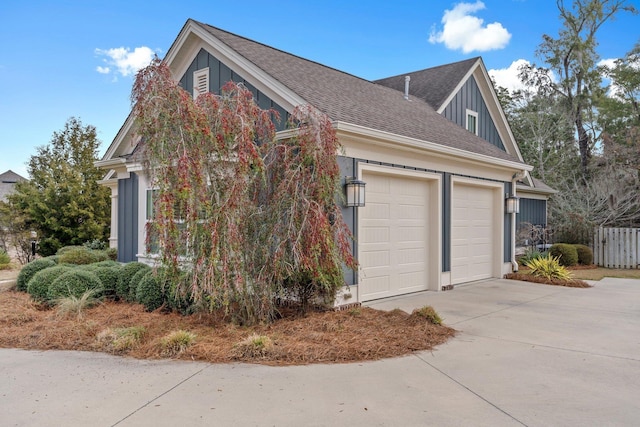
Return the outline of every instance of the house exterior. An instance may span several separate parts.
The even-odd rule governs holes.
[[[16,183],[27,180],[25,178],[11,170],[8,170],[0,175],[0,201],[7,201],[7,196],[13,192]]]
[[[227,81],[243,82],[252,92],[259,107],[276,109],[283,118],[298,105],[309,104],[330,116],[344,151],[336,154],[344,178],[354,177],[366,183],[366,203],[364,207],[343,207],[343,216],[355,236],[353,251],[359,263],[358,271],[345,271],[345,279],[351,298],[336,302],[359,302],[419,291],[448,289],[457,284],[498,277],[517,268],[514,259],[516,214],[505,213],[505,197],[522,191],[527,197],[520,202],[524,209],[530,199],[536,201],[530,213],[546,218],[546,201],[549,191],[540,187],[529,177],[530,166],[524,163],[481,59],[473,59],[378,81],[369,81],[193,20],[188,20],[164,59],[184,89],[196,95],[205,91],[218,92]],[[137,143],[133,116],[129,116],[102,159],[95,164],[107,172],[101,183],[112,190],[112,217],[110,245],[118,248],[119,261],[146,260],[144,229],[150,211],[151,189],[140,163],[132,157]]]

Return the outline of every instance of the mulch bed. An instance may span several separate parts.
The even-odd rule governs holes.
[[[562,280],[558,279],[548,279],[531,275],[524,273],[509,273],[505,274],[504,278],[508,279],[524,281],[549,285],[579,288],[588,288],[593,287],[584,281],[579,279]]]
[[[400,310],[386,312],[363,307],[340,311],[313,312],[303,316],[294,311],[283,312],[283,318],[270,324],[245,327],[231,324],[219,315],[203,314],[184,316],[175,313],[145,312],[142,306],[127,303],[107,302],[85,311],[83,317],[60,317],[55,309],[45,309],[35,304],[26,293],[14,291],[0,292],[0,347],[45,350],[76,350],[114,353],[113,349],[97,337],[108,328],[143,326],[146,332],[140,343],[131,349],[117,354],[137,358],[154,359],[166,357],[160,344],[162,338],[172,331],[186,330],[196,334],[195,343],[173,358],[221,363],[239,361],[272,365],[295,365],[315,363],[357,362],[406,355],[417,351],[430,350],[454,336],[456,330],[442,325],[433,325],[420,316],[408,314]],[[274,342],[272,348],[262,354],[251,356],[240,354],[236,349],[236,344],[253,334],[266,335]]]

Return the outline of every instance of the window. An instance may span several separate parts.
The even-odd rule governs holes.
[[[466,109],[466,129],[470,132],[475,133],[473,134],[478,135],[478,113],[474,111]]]
[[[205,68],[195,71],[193,74],[193,98],[196,99],[198,95],[209,92],[209,68]]]

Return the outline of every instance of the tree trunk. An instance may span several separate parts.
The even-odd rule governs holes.
[[[580,113],[578,113],[575,122],[576,127],[578,135],[578,142],[581,162],[581,166],[583,177],[585,183],[588,178],[588,166],[591,155],[590,139],[588,134],[583,124],[582,118]]]

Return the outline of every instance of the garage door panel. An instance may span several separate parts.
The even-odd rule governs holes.
[[[414,291],[428,289],[427,276],[428,207],[429,185],[427,181],[386,174],[365,173],[363,179],[367,184],[367,205],[359,210],[359,257],[361,272],[359,287],[361,301],[391,296]]]
[[[493,265],[496,248],[494,240],[495,223],[494,208],[495,192],[493,187],[486,187],[460,184],[456,183],[453,188],[452,204],[451,267],[452,283],[457,284],[492,277]]]

